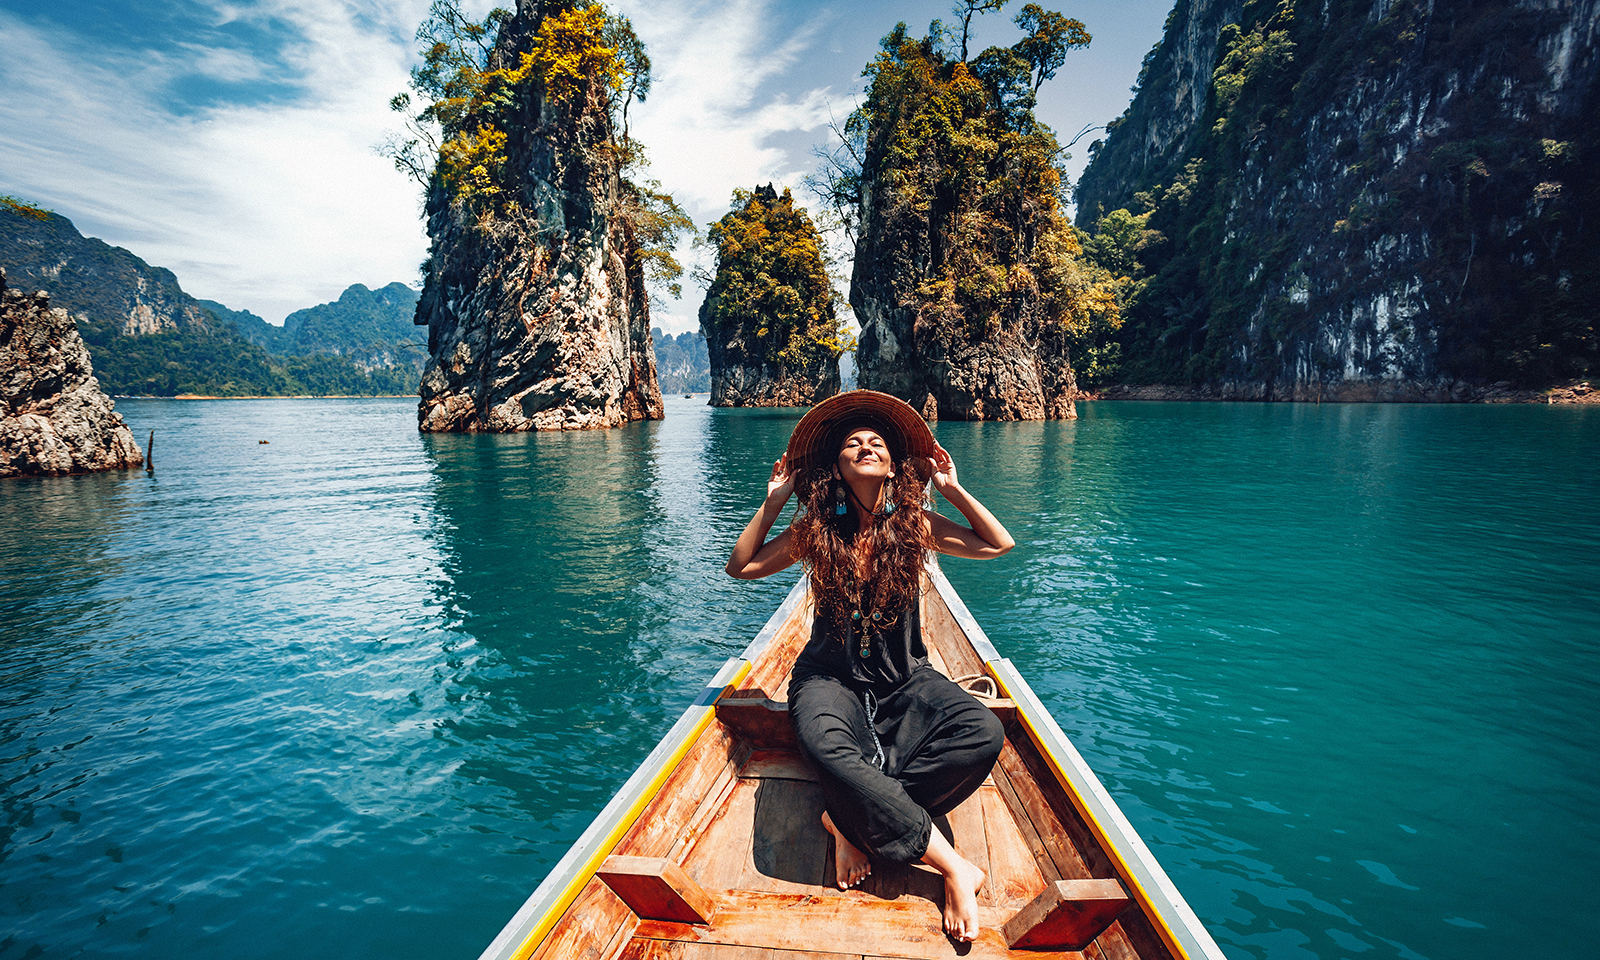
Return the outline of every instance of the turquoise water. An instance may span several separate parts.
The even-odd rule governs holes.
[[[793,573],[751,585],[726,579],[720,567],[795,419],[795,411],[716,411],[672,397],[666,422],[605,432],[505,437],[418,436],[412,401],[118,401],[138,435],[157,429],[156,471],[0,483],[0,956],[474,958],[722,661],[741,650],[793,582]],[[1592,957],[1597,921],[1600,680],[1600,409],[1509,407],[1086,404],[1077,423],[938,425],[968,484],[1010,525],[1019,549],[993,564],[947,561],[944,568],[999,648],[1022,668],[1231,958],[1460,957],[1491,953]]]

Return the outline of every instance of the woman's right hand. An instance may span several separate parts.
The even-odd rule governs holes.
[[[796,562],[790,551],[791,531],[787,529],[769,541],[766,536],[794,492],[794,476],[789,468],[786,454],[774,463],[768,484],[766,499],[739,536],[725,568],[728,574],[739,579],[758,579],[785,569]]]
[[[774,465],[767,487],[768,491],[767,496],[770,500],[775,494],[781,497],[781,503],[787,503],[794,490],[794,478],[787,464],[787,453],[785,452]]]

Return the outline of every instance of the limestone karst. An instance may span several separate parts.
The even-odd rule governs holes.
[[[1479,0],[1449,4],[1409,0],[1335,0],[1313,4],[1180,0],[1140,76],[1138,94],[1093,153],[1076,193],[1079,226],[1101,235],[1091,244],[1136,261],[1139,289],[1119,336],[1124,383],[1187,386],[1191,395],[1246,399],[1489,400],[1510,388],[1539,389],[1600,373],[1595,304],[1600,298],[1600,170],[1594,162],[1600,142],[1600,3]]]
[[[94,377],[88,352],[67,310],[51,307],[44,293],[25,293],[9,288],[4,270],[0,270],[0,478],[34,475],[60,475],[139,466],[144,462],[137,443]]]
[[[443,141],[427,179],[426,214],[431,246],[415,323],[427,326],[430,357],[422,379],[418,419],[422,431],[511,431],[604,428],[664,415],[650,333],[646,248],[659,227],[660,195],[622,176],[631,147],[617,128],[630,74],[619,22],[600,7],[522,0],[513,15],[481,24],[482,35],[495,37],[485,63],[455,63],[433,88],[424,70],[414,88],[435,97],[423,117],[439,123]]]
[[[780,196],[770,183],[753,191],[736,190],[733,209],[712,227],[709,235],[717,256],[715,272],[699,314],[711,366],[711,405],[735,407],[768,406],[810,406],[840,390],[841,329],[835,310],[835,295],[824,258],[822,240],[811,219],[786,188]]]

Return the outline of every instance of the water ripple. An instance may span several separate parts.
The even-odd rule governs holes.
[[[0,953],[278,956],[287,942],[308,956],[475,956],[717,668],[757,631],[797,573],[747,585],[720,571],[798,411],[718,411],[670,397],[668,421],[612,431],[500,437],[418,436],[412,401],[119,402],[137,433],[156,428],[156,471],[5,483],[0,501]],[[1590,692],[1599,667],[1596,471],[1600,416],[1557,409],[1099,404],[1073,424],[938,424],[969,485],[1007,521],[1021,546],[1001,562],[944,566],[1002,651],[1018,663],[1230,955],[1238,957],[1447,957],[1517,950],[1537,928],[1543,956],[1583,957],[1598,932],[1587,903],[1596,856],[1600,706]]]

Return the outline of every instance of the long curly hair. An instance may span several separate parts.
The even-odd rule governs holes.
[[[922,509],[930,502],[927,494],[928,466],[917,458],[894,459],[894,477],[887,482],[888,496],[895,506],[894,512],[869,522],[863,531],[848,504],[848,491],[842,501],[839,495],[843,482],[834,478],[831,464],[813,469],[796,483],[801,508],[792,526],[791,552],[809,574],[817,615],[831,620],[840,638],[846,637],[851,611],[901,611],[917,600],[926,555],[934,547],[931,528]],[[848,506],[842,516],[835,511],[840,501]]]

